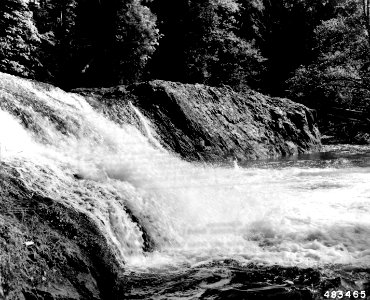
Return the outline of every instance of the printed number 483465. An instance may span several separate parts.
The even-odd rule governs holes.
[[[324,297],[330,299],[341,299],[345,297],[348,298],[360,298],[365,299],[366,297],[366,292],[364,291],[327,291],[324,293]]]

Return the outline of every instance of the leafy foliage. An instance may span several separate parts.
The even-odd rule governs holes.
[[[369,95],[370,41],[369,0],[278,0],[253,0],[249,1],[233,0],[91,0],[87,1],[67,0],[63,1],[49,0],[32,1],[18,0],[3,0],[0,4],[0,70],[11,73],[48,81],[63,87],[90,86],[107,86],[121,83],[125,84],[149,78],[213,85],[229,85],[238,90],[248,86],[266,93],[282,96],[289,96],[298,101],[317,108],[345,103],[349,107],[365,107]]]
[[[219,85],[226,84],[238,89],[247,85],[256,88],[260,87],[261,77],[264,71],[265,61],[258,48],[254,35],[247,33],[243,33],[244,28],[249,28],[247,24],[242,21],[246,15],[245,8],[238,0],[215,0],[199,1],[195,0],[185,1],[178,1],[162,0],[151,3],[152,10],[158,17],[160,31],[163,35],[151,66],[152,75],[162,79],[193,83],[197,82],[212,85]],[[258,0],[247,2],[250,3],[261,2]]]
[[[118,68],[116,67],[118,79],[122,83],[128,83],[139,79],[148,61],[155,51],[159,41],[160,36],[159,31],[156,26],[156,18],[147,6],[143,5],[142,0],[132,0],[130,1],[120,1],[116,17],[116,24],[114,38],[114,60],[116,61]]]
[[[265,92],[278,95],[284,95],[283,84],[300,65],[305,64],[310,64],[316,57],[316,53],[312,49],[315,43],[314,36],[314,30],[322,21],[331,18],[335,0],[312,0],[308,1],[298,0],[281,0],[277,1],[269,0],[263,0],[263,5],[264,9],[260,12],[259,31],[259,46],[263,54],[268,60],[267,67],[268,71],[265,78]]]
[[[367,0],[360,1],[352,0],[339,0],[334,10],[334,17],[323,21],[315,30],[315,51],[318,57],[310,64],[300,66],[286,83],[288,96],[295,100],[318,110],[322,123],[322,131],[337,138],[343,142],[368,143],[368,136],[369,124],[365,117],[370,113],[370,56],[369,31],[370,25],[368,4]],[[352,113],[352,117],[347,114]]]
[[[7,0],[3,3],[20,3],[29,14],[23,16],[22,20],[28,20],[28,30],[34,31],[38,39],[37,45],[24,37],[24,49],[28,48],[29,53],[38,63],[40,67],[36,69],[27,59],[24,65],[35,74],[37,78],[55,83],[64,87],[87,85],[109,85],[132,82],[150,77],[187,82],[198,82],[213,85],[227,84],[235,88],[250,86],[266,92],[278,93],[281,81],[286,79],[289,73],[307,59],[313,28],[322,15],[323,8],[328,1],[311,0],[308,4],[300,0],[282,0],[278,1],[260,0],[245,1],[237,0],[177,0],[117,0],[113,1],[103,0],[80,1],[74,0],[59,1],[53,0],[41,0],[31,7],[34,17],[23,0]],[[18,66],[17,74],[27,75],[27,71]],[[9,59],[12,54],[4,48],[4,58]],[[26,32],[20,22],[16,27],[21,29],[19,34]],[[16,34],[15,28],[3,36]],[[17,57],[19,51],[15,51],[13,56]],[[6,71],[10,68],[3,66],[2,70]]]
[[[363,11],[358,1],[349,0],[341,2],[337,9],[337,16],[321,23],[315,30],[316,48],[319,57],[310,65],[306,66],[302,66],[297,70],[292,78],[287,81],[289,95],[298,101],[315,108],[325,109],[332,106],[352,108],[365,109],[368,104],[370,97],[370,90],[369,86],[370,80],[369,57],[370,49],[368,39],[368,33],[366,27],[363,22]]]
[[[42,44],[39,50],[42,54],[44,69],[37,77],[65,87],[70,87],[84,85],[108,85],[131,82],[139,79],[142,74],[148,60],[154,52],[160,36],[156,24],[156,18],[142,0],[120,0],[115,1],[101,0],[86,1],[68,0],[64,1],[44,0],[33,7],[35,24],[39,30]]]
[[[264,59],[256,47],[254,42],[245,40],[237,36],[237,21],[240,11],[239,5],[234,1],[209,0],[209,1],[192,3],[190,10],[190,18],[193,22],[190,26],[190,30],[186,37],[187,45],[185,50],[186,70],[188,81],[205,83],[211,85],[229,84],[235,88],[240,88],[249,84],[257,83],[260,75],[263,70],[263,63]]]
[[[36,71],[40,66],[37,55],[37,48],[40,43],[40,36],[32,20],[32,13],[25,2],[21,0],[2,0],[0,3],[0,69],[6,72],[29,77],[33,77]]]

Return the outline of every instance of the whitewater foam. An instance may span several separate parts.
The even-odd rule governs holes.
[[[117,254],[129,267],[141,269],[186,263],[192,265],[214,258],[231,257],[247,262],[277,263],[283,265],[301,265],[308,266],[340,263],[364,266],[370,266],[370,223],[368,219],[370,208],[369,189],[370,167],[352,167],[349,160],[334,160],[323,167],[306,166],[278,168],[241,167],[237,168],[188,163],[153,145],[151,130],[145,137],[131,125],[118,125],[106,119],[91,108],[83,97],[67,93],[50,87],[46,89],[35,84],[6,75],[1,75],[7,77],[0,84],[4,98],[0,113],[0,132],[1,158],[18,170],[27,186],[36,192],[73,206],[95,220]],[[150,253],[146,253],[147,238],[155,249]],[[11,95],[13,88],[25,99],[21,100]]]

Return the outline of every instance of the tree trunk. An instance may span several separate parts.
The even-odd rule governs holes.
[[[367,38],[369,49],[370,47],[370,18],[369,20],[370,14],[370,4],[369,0],[362,0],[363,14],[364,25],[367,32]]]

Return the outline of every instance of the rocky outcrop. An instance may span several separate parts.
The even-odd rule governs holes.
[[[114,288],[120,269],[119,264],[105,238],[91,219],[71,206],[69,207],[55,200],[38,194],[31,190],[24,184],[21,174],[13,167],[4,162],[0,162],[0,293],[0,299],[28,300],[39,299],[66,299],[70,300],[95,299],[114,299]]]
[[[270,97],[251,90],[238,93],[227,87],[216,88],[198,84],[192,85],[157,80],[131,86],[126,88],[122,87],[100,90],[80,90],[79,92],[104,104],[102,109],[106,110],[108,106],[116,112],[106,113],[119,119],[117,106],[121,105],[126,113],[130,108],[127,101],[133,101],[135,105],[150,122],[163,146],[179,154],[185,159],[192,160],[218,161],[231,158],[242,160],[284,156],[313,151],[317,151],[320,147],[321,143],[314,112],[306,107],[286,99]],[[140,122],[132,117],[129,121],[138,127]]]

